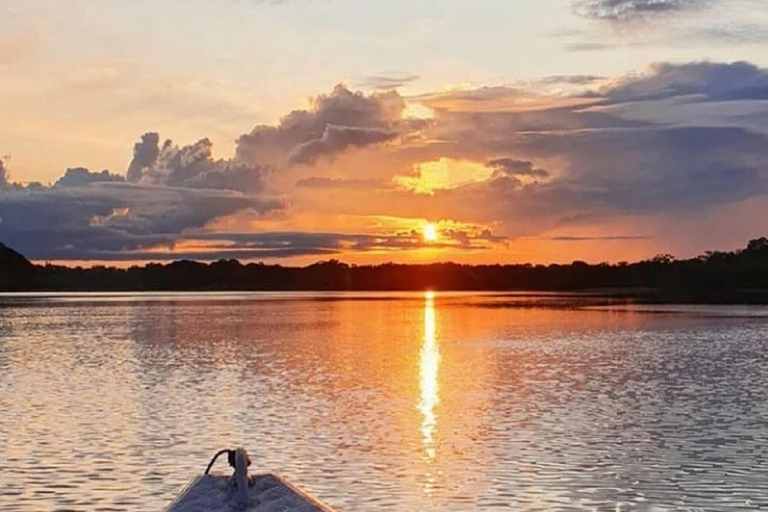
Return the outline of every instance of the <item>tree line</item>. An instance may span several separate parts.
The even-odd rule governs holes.
[[[14,251],[0,244],[0,291],[191,291],[214,290],[273,291],[362,291],[451,290],[522,291],[535,290],[560,292],[594,290],[665,293],[668,297],[677,294],[684,298],[699,295],[731,301],[736,294],[743,298],[765,297],[768,292],[768,237],[749,241],[745,248],[731,252],[712,251],[691,259],[676,259],[670,255],[662,255],[635,263],[593,264],[577,261],[567,264],[534,265],[518,264],[465,265],[456,263],[351,265],[336,260],[324,261],[304,267],[290,267],[260,263],[244,263],[231,259],[205,263],[185,260],[164,264],[153,263],[125,268],[98,266],[87,268],[56,265],[34,265]]]

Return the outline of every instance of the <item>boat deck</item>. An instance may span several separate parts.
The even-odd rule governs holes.
[[[164,512],[230,512],[234,511],[247,512],[334,512],[334,511],[278,475],[270,474],[253,476],[248,492],[252,505],[246,508],[238,508],[230,502],[233,486],[229,477],[225,476],[205,475],[196,478]]]

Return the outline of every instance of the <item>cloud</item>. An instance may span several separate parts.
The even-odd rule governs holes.
[[[408,74],[400,74],[402,75],[384,76],[371,76],[364,79],[359,85],[362,87],[380,90],[391,90],[406,86],[407,85],[414,82],[420,78],[418,75]]]
[[[92,172],[85,168],[80,167],[78,168],[68,168],[63,176],[55,183],[54,187],[82,187],[94,183],[124,182],[125,178],[123,176],[110,173],[107,169],[100,172]]]
[[[550,33],[550,37],[563,39],[564,43],[563,49],[570,52],[584,52],[645,47],[663,47],[701,53],[702,44],[712,49],[722,49],[724,45],[754,46],[768,41],[768,31],[761,17],[763,0],[735,0],[728,2],[717,0],[573,0],[573,11],[579,16],[600,22],[577,30],[562,30]]]
[[[9,174],[5,165],[4,159],[0,158],[0,189],[6,188],[9,184]]]
[[[285,208],[282,200],[261,194],[266,173],[262,167],[233,160],[214,160],[211,155],[211,143],[206,138],[191,145],[179,147],[168,141],[158,148],[159,136],[149,132],[135,145],[133,158],[126,177],[108,171],[94,172],[84,168],[69,168],[53,186],[11,183],[4,165],[0,166],[0,239],[33,259],[132,259],[137,252],[172,248],[185,236],[204,230],[209,223],[221,218],[244,212],[263,214]]]
[[[265,198],[246,196],[235,192],[146,186],[123,183],[99,183],[84,187],[47,187],[31,189],[20,187],[4,191],[0,197],[0,238],[32,259],[98,259],[103,252],[124,252],[128,260],[132,251],[160,247],[171,248],[186,232],[202,229],[212,220],[247,210],[264,213],[282,207],[278,201]]]
[[[670,13],[683,12],[697,9],[707,6],[713,0],[576,0],[574,4],[574,12],[579,15],[590,19],[617,21],[627,21]]]
[[[586,103],[585,98],[557,95],[546,95],[540,94],[528,88],[518,87],[495,86],[469,90],[457,90],[445,92],[421,94],[410,99],[424,105],[435,111],[446,112],[491,113],[498,114],[502,112],[512,113],[516,112],[530,114],[540,110],[552,111],[556,107],[566,107]],[[542,88],[540,84],[533,89]]]
[[[745,62],[727,64],[702,62],[685,64],[656,63],[641,74],[616,77],[556,77],[552,82],[584,86],[584,91],[565,96],[513,87],[437,92],[407,99],[433,111],[432,118],[413,122],[403,118],[405,100],[395,92],[363,94],[338,85],[330,94],[317,96],[308,109],[293,111],[274,126],[258,126],[240,138],[234,158],[216,159],[209,139],[179,146],[150,131],[137,142],[125,176],[72,167],[52,186],[11,184],[6,167],[0,163],[0,240],[37,259],[157,259],[235,255],[244,258],[271,258],[369,251],[402,251],[422,248],[421,234],[412,225],[386,230],[373,219],[441,220],[441,242],[434,249],[483,250],[522,236],[543,240],[576,241],[569,233],[645,233],[660,245],[673,227],[703,216],[715,224],[720,212],[745,204],[764,204],[768,188],[768,71]],[[730,216],[728,234],[760,229],[758,216]],[[300,233],[303,224],[315,229],[329,219],[350,233]],[[585,241],[641,239],[603,235]],[[261,225],[266,233],[244,233]],[[651,218],[658,228],[645,228]]]
[[[649,74],[639,77],[629,77],[606,91],[607,98],[618,101],[656,100],[665,98],[698,95],[714,101],[751,100],[768,100],[768,73],[752,64],[745,62],[737,62],[728,64],[705,62],[698,63],[682,64],[659,63],[652,66]]]
[[[322,158],[332,158],[352,148],[369,147],[392,139],[409,124],[400,118],[406,102],[396,93],[376,93],[367,96],[338,85],[331,94],[315,97],[309,110],[293,111],[276,126],[259,126],[239,140],[236,155],[233,159],[214,159],[210,139],[203,139],[182,147],[167,139],[164,143],[156,132],[145,133],[134,146],[134,154],[124,178],[108,171],[92,172],[83,168],[71,168],[51,187],[10,184],[3,166],[0,199],[0,238],[35,259],[83,259],[108,257],[115,260],[122,251],[127,259],[141,256],[138,251],[172,247],[186,236],[202,231],[213,221],[244,212],[259,214],[284,209],[285,203],[264,193],[265,185],[276,167],[283,168],[297,164],[312,164]]]
[[[189,188],[233,190],[244,192],[258,192],[263,188],[265,177],[271,170],[256,163],[248,163],[238,160],[215,160],[212,156],[212,142],[208,139],[202,139],[193,144],[180,147],[167,140],[160,148],[158,134],[148,132],[134,148],[134,157],[127,171],[128,180],[135,183]]]
[[[569,52],[583,52],[600,51],[616,47],[615,44],[604,43],[591,41],[580,41],[576,42],[569,43],[564,46],[564,49]]]
[[[382,235],[350,233],[327,233],[323,232],[205,233],[184,235],[171,237],[159,235],[135,238],[129,249],[125,248],[125,238],[121,236],[113,237],[106,229],[101,235],[102,244],[85,249],[76,251],[67,245],[47,250],[44,257],[32,252],[32,258],[66,261],[72,260],[127,261],[168,261],[184,259],[211,261],[222,259],[259,260],[311,256],[325,257],[337,255],[350,251],[361,252],[375,251],[392,253],[403,250],[412,250],[427,247],[417,231]],[[474,251],[486,249],[490,243],[501,243],[505,240],[488,231],[478,233],[456,230],[449,230],[440,234],[445,241],[429,244],[429,249],[453,249],[465,251]],[[86,242],[91,240],[84,234]]]
[[[237,158],[243,162],[259,162],[279,167],[297,163],[311,164],[321,157],[331,157],[349,148],[362,148],[393,139],[401,131],[407,129],[408,123],[401,118],[405,107],[405,100],[394,91],[374,94],[367,96],[359,92],[353,92],[339,84],[329,95],[321,95],[313,99],[311,106],[308,110],[297,110],[284,117],[277,126],[260,125],[237,140]]]
[[[150,132],[141,136],[141,140],[134,145],[134,155],[132,160],[129,165],[126,176],[127,181],[135,183],[139,181],[144,173],[156,162],[160,151],[159,144],[159,133]]]
[[[604,215],[623,213],[646,213],[694,211],[768,192],[767,160],[762,148],[768,141],[768,137],[737,128],[648,128],[631,130],[606,130],[576,134],[560,133],[545,133],[528,136],[525,140],[503,143],[507,150],[515,150],[540,158],[558,157],[568,161],[567,173],[562,178],[521,190],[518,201],[531,207],[558,205],[560,211],[568,211],[569,215],[599,212]]]
[[[465,98],[478,97],[464,91],[430,95],[426,100],[432,105],[440,105],[430,126],[422,134],[429,143],[407,154],[424,162],[435,159],[435,154],[484,162],[499,169],[484,182],[435,191],[431,196],[407,195],[407,191],[390,192],[389,204],[403,205],[394,210],[401,215],[429,212],[431,217],[440,216],[475,222],[499,223],[501,233],[509,236],[539,234],[580,224],[585,226],[614,225],[627,219],[666,217],[666,226],[673,225],[680,219],[768,195],[768,109],[763,90],[768,71],[745,63],[721,64],[697,63],[680,65],[660,64],[651,67],[645,74],[615,78],[606,85],[565,103],[555,96],[547,109],[547,98],[531,96],[526,102],[533,107],[510,109],[501,104],[490,110],[482,100],[474,107]],[[539,175],[532,183],[521,179],[526,173]],[[504,91],[496,87],[493,97],[504,97]]]
[[[299,164],[313,164],[320,158],[324,156],[331,156],[352,147],[363,147],[391,140],[397,136],[397,132],[375,128],[363,127],[362,128],[347,126],[326,125],[325,129],[321,138],[307,141],[296,146],[291,152],[289,156],[290,163]]]
[[[545,178],[549,177],[549,172],[543,169],[535,168],[533,163],[529,161],[519,160],[507,157],[490,160],[487,165],[494,169],[494,178],[506,176],[540,178]]]
[[[538,83],[559,85],[563,84],[574,85],[589,85],[605,80],[606,77],[598,75],[552,75],[539,80]]]
[[[486,247],[485,242],[493,244],[505,244],[510,241],[508,238],[496,235],[489,229],[474,230],[460,229],[447,229],[440,232],[441,237],[456,241],[461,248],[468,249],[481,247]]]
[[[439,218],[497,226],[501,237],[530,236],[577,227],[606,226],[603,231],[623,229],[626,219],[667,218],[667,227],[680,218],[712,211],[768,194],[768,156],[763,149],[768,143],[768,104],[762,100],[761,86],[768,73],[750,64],[693,63],[680,65],[660,64],[648,68],[645,73],[597,80],[589,92],[568,97],[546,96],[516,88],[497,87],[427,94],[409,100],[434,109],[434,117],[426,124],[409,132],[402,126],[397,145],[369,146],[356,157],[343,154],[321,173],[290,182],[301,190],[301,201],[310,201],[312,211],[345,215],[389,215],[402,217]],[[419,193],[419,187],[375,188],[376,182],[391,182],[392,178],[423,181],[432,193]],[[456,163],[449,166],[426,165],[444,160]],[[591,83],[593,77],[573,80],[579,83]],[[475,176],[476,167],[486,171]]]

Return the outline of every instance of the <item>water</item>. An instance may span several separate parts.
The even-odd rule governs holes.
[[[595,510],[600,511],[727,511],[768,509],[768,307],[587,307],[583,299],[551,296],[440,294],[175,294],[171,295],[32,295],[0,298],[0,510],[5,512],[92,511],[160,511],[220,446],[243,445],[251,451],[255,470],[277,470],[344,512],[395,511]]]

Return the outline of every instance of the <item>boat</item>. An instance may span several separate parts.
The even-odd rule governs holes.
[[[249,475],[247,471],[252,462],[244,448],[220,450],[213,458],[203,474],[193,479],[163,512],[335,512],[331,508],[279,475],[273,474]],[[230,466],[235,470],[231,476],[212,474],[210,472],[218,457],[226,454]]]

